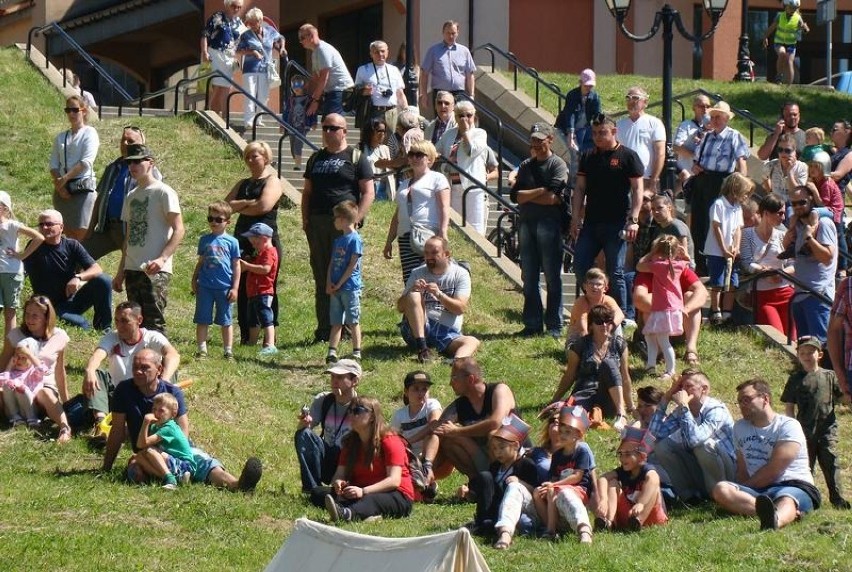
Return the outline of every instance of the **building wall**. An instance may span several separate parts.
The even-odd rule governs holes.
[[[585,35],[583,31],[592,31],[595,18],[595,4],[604,4],[600,1],[588,0],[575,0],[568,2],[561,0],[511,0],[509,8],[510,25],[509,48],[522,62],[539,70],[577,72],[593,65],[597,43],[591,34]],[[501,42],[493,41],[499,47]]]

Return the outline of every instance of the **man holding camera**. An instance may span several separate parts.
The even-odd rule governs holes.
[[[538,122],[532,126],[530,133],[530,158],[520,163],[516,180],[511,192],[511,201],[518,203],[519,217],[519,233],[524,299],[523,318],[524,328],[518,333],[522,337],[540,336],[545,328],[553,338],[560,338],[563,322],[562,286],[561,277],[563,246],[561,223],[563,200],[569,200],[562,194],[567,184],[568,170],[566,163],[552,152],[554,130],[548,123]],[[547,299],[543,320],[541,297],[539,289],[539,274],[544,271],[547,293]]]
[[[592,119],[591,126],[594,149],[583,154],[580,159],[576,186],[573,196],[571,235],[576,241],[574,262],[577,284],[582,284],[586,273],[593,265],[596,257],[603,249],[606,261],[606,272],[612,286],[611,294],[621,308],[627,308],[627,291],[624,276],[627,242],[635,241],[639,228],[639,215],[642,203],[644,166],[638,154],[620,143],[616,138],[617,130],[614,120],[606,115],[600,114]]]
[[[407,100],[404,92],[405,84],[399,69],[395,66],[387,64],[388,48],[387,44],[380,40],[370,43],[370,53],[372,62],[359,67],[356,73],[355,84],[364,97],[370,98],[369,112],[366,118],[368,120],[374,117],[383,117],[386,123],[391,129],[395,126],[398,110],[407,108]]]

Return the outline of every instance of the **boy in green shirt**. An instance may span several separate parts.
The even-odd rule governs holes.
[[[152,413],[145,414],[137,443],[137,461],[145,473],[158,476],[162,479],[163,488],[174,490],[177,485],[177,477],[181,478],[182,483],[188,483],[196,468],[195,461],[188,438],[174,419],[178,411],[178,403],[175,397],[168,393],[159,393],[153,399]]]

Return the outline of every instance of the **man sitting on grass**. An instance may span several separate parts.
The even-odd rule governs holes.
[[[132,378],[120,382],[116,388],[111,405],[112,425],[107,441],[102,469],[107,472],[111,470],[120,449],[128,434],[135,451],[145,415],[152,412],[154,396],[161,393],[171,393],[178,401],[178,410],[174,420],[188,437],[189,433],[189,420],[182,390],[162,379],[163,365],[162,356],[153,350],[145,348],[137,352],[133,359]],[[227,472],[219,461],[193,446],[196,469],[192,480],[231,490],[253,491],[262,474],[261,461],[253,456],[247,460],[239,479]],[[135,454],[128,463],[127,476],[128,480],[139,483],[145,482],[150,477],[137,462]]]

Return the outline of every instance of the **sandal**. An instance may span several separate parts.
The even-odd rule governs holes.
[[[499,550],[505,550],[509,548],[512,543],[512,535],[508,531],[504,530],[499,533],[497,540],[492,545],[494,549]]]
[[[60,429],[59,433],[57,437],[57,443],[62,444],[68,443],[72,437],[71,427],[67,425],[63,425]]]
[[[692,367],[699,365],[699,358],[698,353],[692,350],[687,350],[684,354],[683,358],[686,364]]]

